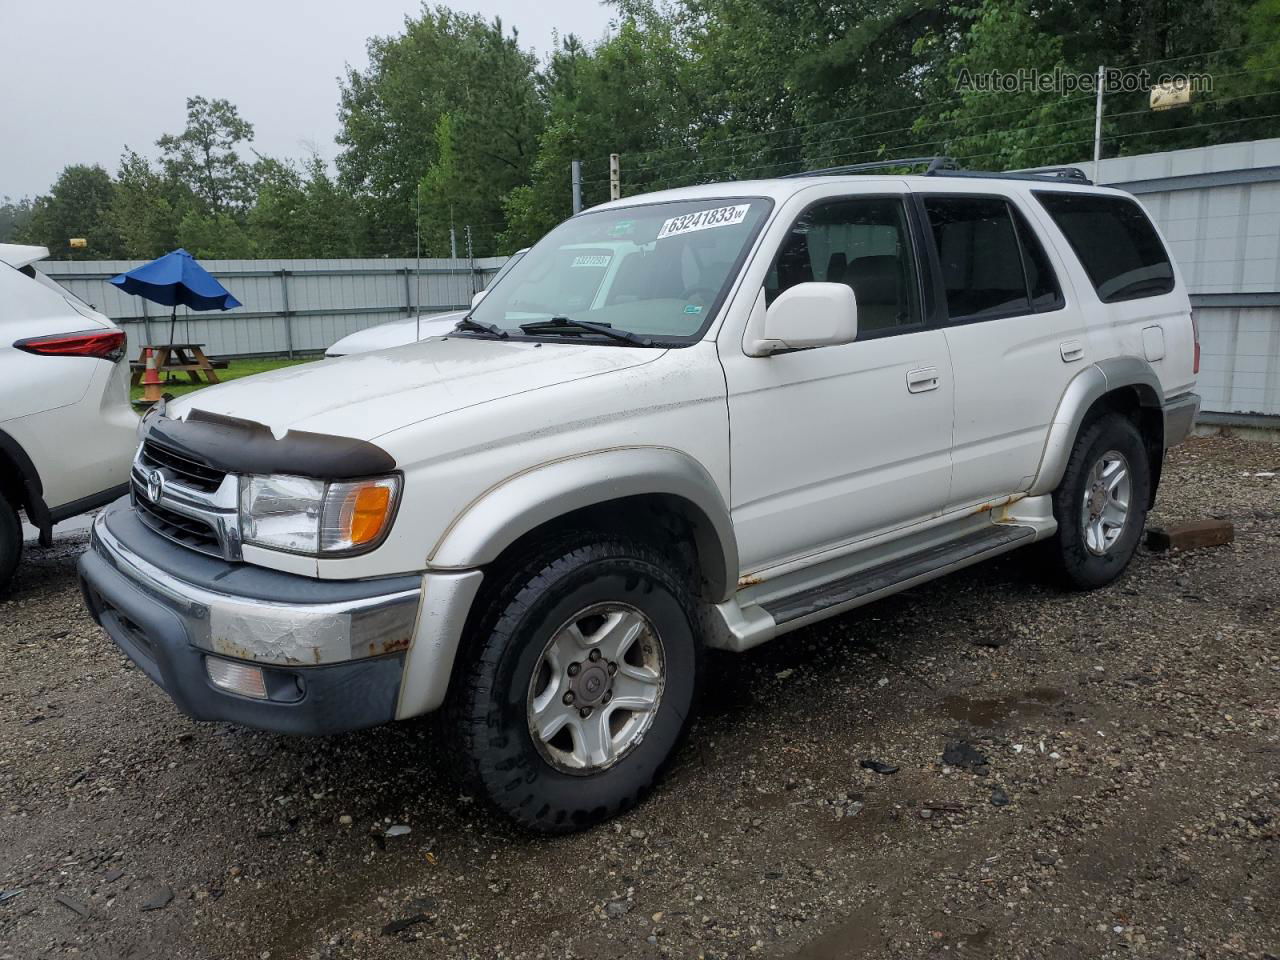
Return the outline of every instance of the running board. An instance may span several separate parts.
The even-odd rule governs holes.
[[[873,595],[878,595],[889,588],[928,576],[935,576],[979,560],[993,552],[1008,549],[1034,538],[1034,531],[1030,528],[1011,525],[992,525],[985,529],[832,582],[763,604],[763,608],[780,627],[796,620],[808,617],[833,607],[846,607]]]
[[[725,629],[711,645],[740,652],[772,639],[778,635],[839,614],[1038,540],[1037,527],[1029,524],[1000,523],[987,525],[950,540],[929,545],[917,551],[793,593],[741,606],[735,600],[716,606]]]

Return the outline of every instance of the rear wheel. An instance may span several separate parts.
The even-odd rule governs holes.
[[[1145,526],[1151,480],[1146,448],[1137,426],[1129,418],[1110,412],[1086,425],[1076,440],[1062,482],[1054,495],[1054,514],[1059,526],[1056,536],[1046,544],[1048,556],[1060,580],[1077,589],[1092,589],[1109,584],[1122,574],[1135,552]]]
[[[623,539],[582,537],[564,541],[499,574],[470,639],[470,658],[456,678],[449,718],[463,749],[464,776],[471,785],[522,826],[544,832],[564,832],[584,828],[626,810],[639,801],[659,776],[683,736],[694,702],[700,658],[691,596],[670,562],[643,543]]]
[[[23,542],[21,525],[15,508],[2,497],[0,497],[0,595],[7,590],[22,554]]]

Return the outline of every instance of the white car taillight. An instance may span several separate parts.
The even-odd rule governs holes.
[[[123,331],[105,329],[22,339],[12,344],[15,348],[33,354],[45,356],[72,356],[104,359],[114,363],[124,355],[126,338]]]

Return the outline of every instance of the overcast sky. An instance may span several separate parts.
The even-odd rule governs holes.
[[[113,173],[125,143],[153,158],[158,136],[183,129],[187,95],[228,98],[255,127],[255,148],[269,155],[300,158],[314,148],[331,161],[336,151],[338,79],[347,63],[364,68],[367,37],[400,33],[405,15],[421,9],[415,0],[220,0],[214,3],[148,0],[0,0],[0,67],[6,91],[0,97],[0,196],[34,195],[44,191],[67,163],[100,163]],[[553,30],[573,32],[589,42],[605,34],[611,11],[596,0],[456,0],[451,7],[499,17],[519,30],[522,45],[544,56],[551,47]]]

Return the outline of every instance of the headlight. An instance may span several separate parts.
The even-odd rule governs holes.
[[[277,475],[251,475],[240,478],[240,514],[241,536],[244,543],[290,552],[313,555],[345,554],[373,548],[381,539],[390,525],[398,499],[400,478],[395,476],[345,482],[328,482],[304,477]]]

